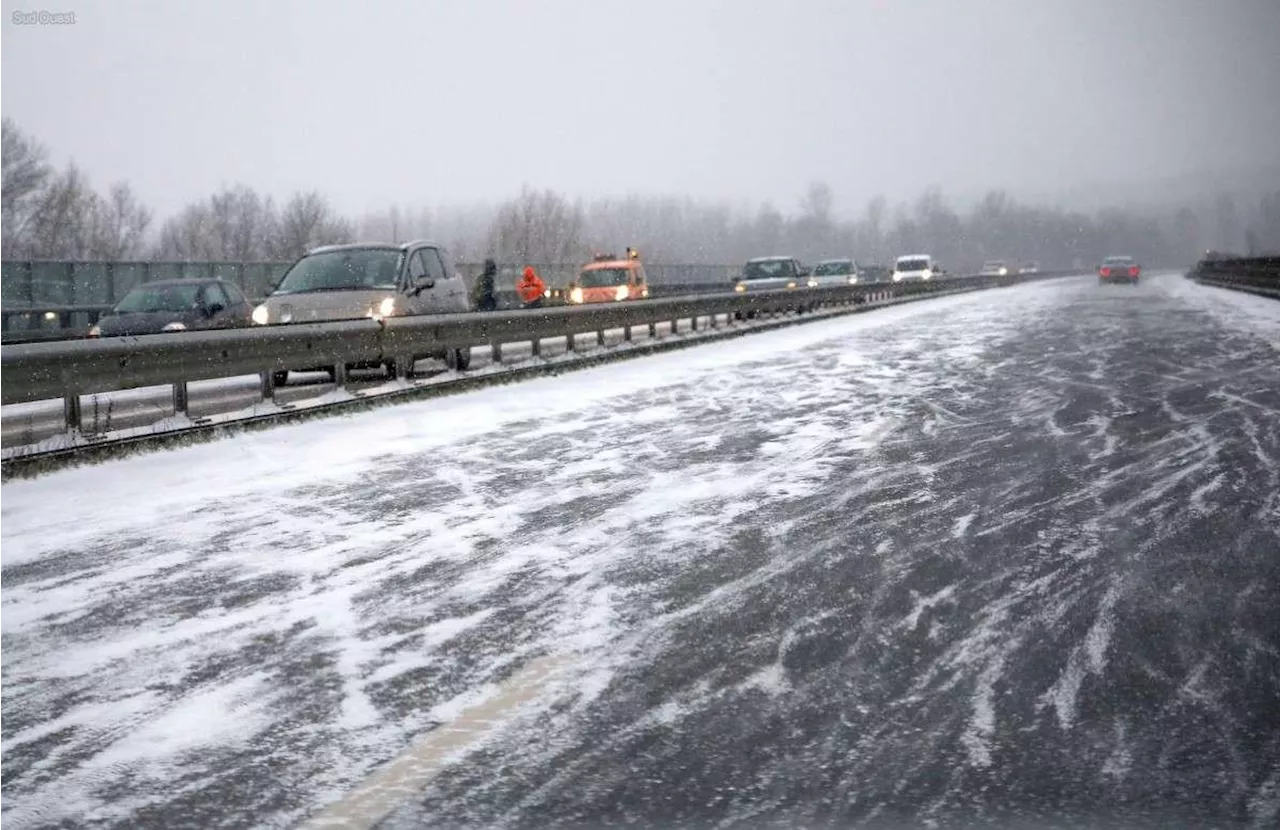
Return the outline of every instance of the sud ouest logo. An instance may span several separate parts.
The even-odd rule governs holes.
[[[76,23],[75,12],[53,12],[45,10],[38,11],[14,11],[11,16],[12,22],[16,25],[72,25]]]

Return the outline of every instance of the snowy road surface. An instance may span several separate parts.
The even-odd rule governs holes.
[[[294,827],[324,813],[346,827],[529,827],[998,826],[1276,827],[1280,806],[1280,304],[1161,275],[1137,287],[1099,287],[1089,277],[946,298],[468,394],[305,424],[3,485],[3,819],[5,827]]]

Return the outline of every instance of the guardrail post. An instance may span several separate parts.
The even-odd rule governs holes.
[[[274,390],[275,392],[274,380],[272,372],[267,371],[260,374],[261,395],[264,402],[269,402],[274,400]]]
[[[491,359],[494,364],[502,364],[502,344],[499,342],[493,342],[491,345]]]
[[[576,332],[571,332],[566,335],[566,348],[567,352],[572,353],[576,351]]]
[[[597,345],[603,347],[605,344],[605,337],[603,329],[599,329],[596,333],[597,337]]]
[[[189,408],[189,402],[188,385],[186,381],[178,381],[173,384],[172,389],[173,406],[175,416],[186,416]]]
[[[629,325],[625,325],[623,328],[623,336],[624,342],[632,342],[632,327]]]
[[[81,413],[81,397],[77,394],[64,397],[64,422],[67,430],[74,433],[78,433],[81,429],[82,422]]]
[[[691,331],[696,332],[698,331],[698,316],[695,312],[691,317]]]
[[[536,337],[531,340],[531,355],[536,358],[540,356],[540,339]]]
[[[655,339],[657,335],[656,334],[656,323],[651,321],[648,325],[648,337],[651,339]]]
[[[347,372],[347,367],[345,362],[341,361],[334,364],[333,374],[336,389],[346,389],[348,379]]]

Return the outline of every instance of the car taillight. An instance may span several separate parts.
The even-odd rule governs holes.
[[[1139,274],[1139,268],[1135,266],[1129,268],[1129,276],[1133,277],[1137,277]]]
[[[1108,267],[1103,267],[1100,271],[1101,276],[1107,277],[1111,275],[1111,269]]]

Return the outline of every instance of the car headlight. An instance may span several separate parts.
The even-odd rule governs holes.
[[[162,332],[171,332],[184,331],[188,328],[183,322],[172,322],[163,326]]]
[[[806,285],[810,288],[814,288],[818,287],[818,281],[815,279],[809,279]]]
[[[87,336],[91,338],[95,338],[101,336],[100,326],[97,324],[93,324],[88,331]]]
[[[570,301],[573,303],[579,304],[583,303],[583,299],[584,295],[582,289],[579,287],[573,287],[570,292]]]
[[[797,286],[795,281],[790,281],[787,285],[788,290],[789,289],[793,289]]]
[[[998,270],[999,275],[1007,275],[1009,269],[1002,267]]]
[[[629,295],[628,286],[623,285],[618,287],[614,297],[618,301],[623,301],[627,299]]]
[[[901,273],[895,271],[892,276],[892,282],[900,282],[902,277]]]
[[[259,305],[252,311],[252,320],[255,324],[262,325],[268,324],[269,320],[269,313],[266,305]]]
[[[848,280],[848,284],[853,285],[857,285],[858,279],[856,275],[854,276],[850,276]]]
[[[378,314],[383,317],[385,317],[393,315],[395,311],[395,297],[386,297],[380,301],[377,308]]]
[[[740,282],[740,283],[735,284],[734,291],[740,293],[744,292],[748,289],[745,284]]]

